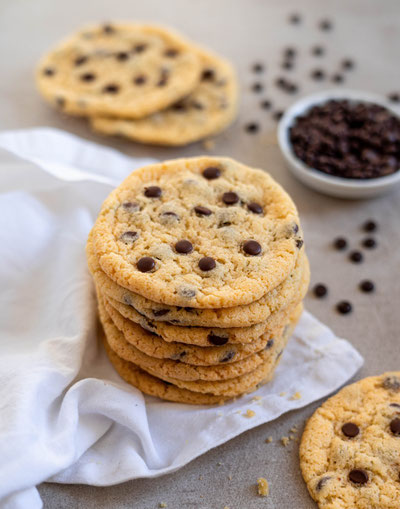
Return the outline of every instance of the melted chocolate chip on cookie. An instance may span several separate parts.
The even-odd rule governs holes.
[[[160,317],[165,315],[169,313],[170,310],[168,309],[162,309],[158,310],[152,310],[154,317]]]
[[[204,257],[200,259],[198,263],[199,268],[203,271],[208,271],[212,270],[216,267],[216,263],[214,259],[211,257]]]
[[[248,240],[244,242],[242,247],[244,252],[249,255],[254,256],[260,255],[262,251],[262,247],[261,246],[257,241],[253,240]]]
[[[116,94],[118,93],[120,89],[119,85],[112,83],[103,87],[103,92],[109,94]]]
[[[318,482],[316,486],[316,490],[319,491],[323,490],[322,489],[327,483],[331,478],[330,476],[323,476]]]
[[[120,236],[120,240],[126,244],[131,244],[135,242],[138,238],[139,236],[138,232],[134,231],[126,231]]]
[[[149,198],[157,198],[161,197],[162,193],[162,191],[160,187],[156,186],[150,186],[146,188],[145,187],[144,195]]]
[[[207,338],[210,343],[215,346],[220,346],[225,345],[228,341],[229,338],[216,335],[212,333],[211,333],[209,334],[208,334]]]
[[[400,379],[397,377],[393,375],[394,376],[387,376],[383,382],[383,386],[385,389],[393,391],[398,392],[400,391]]]
[[[175,249],[177,253],[184,254],[188,254],[192,252],[193,250],[193,245],[187,240],[179,240],[175,245]]]
[[[228,351],[223,357],[219,359],[219,362],[223,363],[228,362],[232,360],[236,354],[236,352],[232,351]]]
[[[365,470],[361,469],[354,469],[349,472],[349,479],[352,483],[361,485],[367,483],[369,479],[368,474]]]
[[[156,264],[154,259],[146,256],[139,259],[137,263],[137,267],[139,271],[144,273],[153,271],[153,268],[154,270]]]
[[[239,196],[234,192],[225,192],[222,197],[222,201],[227,205],[233,205],[239,202]]]
[[[392,433],[396,436],[400,436],[400,419],[398,418],[396,418],[392,420],[390,424],[390,429]]]
[[[360,431],[359,427],[355,424],[351,422],[350,422],[343,424],[342,428],[341,428],[343,433],[346,437],[353,438],[357,436],[360,432]]]
[[[203,177],[207,179],[208,180],[213,180],[219,178],[221,174],[221,170],[217,167],[207,167],[202,173]]]
[[[213,212],[209,209],[205,207],[199,205],[194,207],[194,212],[195,210],[196,215],[201,216],[210,216],[212,213]]]
[[[87,82],[91,82],[95,80],[96,79],[96,75],[94,73],[88,72],[89,73],[85,73],[80,76],[81,81]]]
[[[263,209],[261,205],[255,202],[252,202],[247,205],[248,210],[256,214],[261,214],[263,213]]]

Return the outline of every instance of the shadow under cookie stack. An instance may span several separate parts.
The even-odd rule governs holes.
[[[195,404],[217,404],[255,390],[270,380],[302,311],[302,301],[309,285],[309,270],[297,211],[290,197],[266,172],[249,168],[228,158],[200,157],[189,159],[180,159],[144,167],[132,173],[105,201],[87,242],[88,263],[96,286],[100,319],[105,333],[104,345],[111,362],[122,378],[145,393],[172,401]]]

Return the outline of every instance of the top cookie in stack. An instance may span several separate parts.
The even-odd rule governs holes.
[[[131,174],[106,200],[89,238],[87,250],[89,263],[97,288],[101,320],[105,330],[110,358],[123,377],[146,392],[176,401],[195,403],[215,403],[254,389],[259,383],[270,379],[291,331],[301,312],[301,303],[309,282],[308,262],[304,252],[298,215],[293,202],[280,186],[264,171],[251,169],[228,158],[199,157],[172,161],[145,167]]]
[[[44,98],[65,113],[88,117],[94,129],[107,134],[119,134],[138,141],[164,145],[182,145],[217,133],[231,123],[236,113],[237,97],[237,86],[234,72],[230,64],[223,59],[188,42],[170,30],[155,26],[119,23],[87,27],[63,42],[41,59],[37,71],[37,85]]]

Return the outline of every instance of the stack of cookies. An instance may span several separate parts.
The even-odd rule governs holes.
[[[87,242],[88,263],[96,286],[100,318],[105,332],[105,348],[112,363],[123,379],[146,393],[173,401],[197,404],[215,404],[251,391],[271,379],[292,331],[302,311],[302,304],[309,282],[309,271],[297,210],[289,196],[266,172],[249,168],[228,158],[199,157],[188,159],[180,159],[144,167],[132,173],[105,201]]]
[[[194,45],[170,30],[156,26],[121,23],[88,26],[63,42],[42,58],[37,69],[37,85],[44,98],[64,113],[86,117],[96,131],[109,135],[120,135],[140,142],[163,145],[184,145],[220,132],[232,122],[236,114],[237,104],[237,82],[233,68],[226,60]]]

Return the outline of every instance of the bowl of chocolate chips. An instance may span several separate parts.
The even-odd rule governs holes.
[[[356,199],[373,197],[393,189],[400,184],[400,114],[379,96],[370,93],[346,90],[330,90],[305,97],[292,105],[286,112],[279,123],[278,132],[279,145],[290,170],[300,181],[317,191],[336,197]]]

